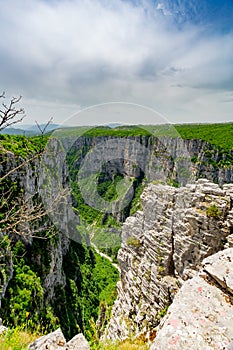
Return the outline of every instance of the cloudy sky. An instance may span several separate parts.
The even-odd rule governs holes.
[[[172,123],[191,122],[216,122],[233,121],[233,0],[136,0],[132,1],[82,0],[0,0],[0,17],[1,29],[0,52],[0,91],[6,91],[7,97],[23,95],[22,102],[27,114],[26,123],[44,122],[52,116],[55,122],[60,123],[82,109],[93,105],[110,102],[124,102],[146,106],[157,111]],[[85,120],[79,112],[78,117],[80,124],[93,122],[93,116]],[[148,119],[140,122],[154,122],[153,115],[149,114]]]

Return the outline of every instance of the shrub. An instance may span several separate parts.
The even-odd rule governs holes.
[[[207,217],[211,217],[216,218],[216,219],[220,217],[221,213],[221,212],[216,205],[217,204],[214,204],[210,205],[210,207],[206,209],[206,213]]]
[[[140,240],[135,238],[136,237],[129,237],[126,243],[128,244],[126,245],[130,245],[136,247],[134,248],[138,248],[142,245],[141,244]]]

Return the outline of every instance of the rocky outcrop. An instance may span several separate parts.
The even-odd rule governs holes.
[[[180,290],[175,297],[173,303],[169,308],[167,314],[161,323],[153,345],[151,346],[151,350],[176,350],[174,349],[185,350],[189,349],[196,350],[218,349],[220,350],[229,349],[233,349],[233,325],[232,321],[233,305],[233,248],[229,248],[205,259],[202,264],[202,269],[197,276],[185,282]]]
[[[128,218],[123,226],[122,238],[123,243],[118,255],[121,272],[121,279],[118,285],[118,297],[113,308],[112,317],[105,333],[105,338],[112,339],[121,339],[134,335],[145,333],[158,325],[168,306],[173,300],[178,290],[186,280],[195,276],[200,269],[203,259],[221,250],[225,247],[232,247],[233,211],[233,185],[225,185],[221,187],[201,178],[194,184],[176,189],[172,187],[159,185],[149,185],[142,195],[143,211],[138,212],[135,217]]]
[[[28,349],[31,350],[47,350],[45,349],[54,350],[90,350],[90,346],[85,338],[82,333],[81,333],[77,335],[68,342],[66,342],[66,340],[60,328],[54,332],[44,336],[38,339],[29,345]]]

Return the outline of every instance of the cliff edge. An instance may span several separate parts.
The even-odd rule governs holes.
[[[123,226],[122,238],[123,242],[118,256],[121,272],[121,279],[118,285],[118,297],[113,308],[111,320],[106,330],[104,338],[114,340],[140,335],[149,336],[152,330],[156,328],[179,290],[186,280],[193,284],[190,279],[195,278],[202,267],[202,260],[222,250],[233,246],[233,184],[228,184],[221,187],[205,179],[200,179],[196,183],[179,188],[150,184],[141,195],[143,210],[138,212],[135,217],[129,217]]]

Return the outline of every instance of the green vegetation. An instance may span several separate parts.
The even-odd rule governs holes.
[[[106,174],[105,174],[102,172],[101,172],[98,179],[97,191],[102,198],[107,201],[112,201],[118,198],[117,185],[118,185],[120,181],[124,179],[124,176],[119,174],[113,177],[113,179],[107,179],[105,182],[105,178]]]
[[[29,332],[25,331],[18,327],[16,328],[7,330],[7,332],[3,333],[0,337],[0,350],[27,350],[29,344],[37,339],[39,335],[32,334]],[[118,342],[114,343],[108,342],[104,343],[97,340],[95,343],[91,344],[91,349],[94,350],[145,350],[149,349],[149,345],[145,344],[143,341],[137,340],[126,340],[122,342]]]
[[[101,227],[97,227],[93,225],[88,229],[88,232],[91,232],[92,240],[92,241],[98,248],[101,252],[106,254],[110,257],[112,258],[115,263],[118,263],[117,259],[117,255],[121,245],[121,241],[120,232],[121,228],[120,224],[114,225],[116,224],[110,222],[110,226],[109,228],[107,223],[106,226]],[[108,217],[112,218],[111,216]]]
[[[120,126],[115,128],[111,128],[107,126],[89,126],[71,127],[63,128],[55,130],[51,135],[54,137],[62,138],[65,137],[76,137],[83,136],[92,138],[95,137],[109,136],[112,137],[118,137],[141,136],[150,136],[151,134],[150,130],[143,126],[138,125],[128,125],[124,126]]]
[[[166,305],[165,307],[158,312],[156,317],[159,319],[163,318],[166,314],[168,310],[169,306],[170,305]]]
[[[224,150],[233,150],[233,123],[219,123],[217,124],[193,124],[175,125],[176,130],[180,134],[183,139],[200,139],[208,142]]]
[[[23,158],[25,158],[30,155],[33,155],[39,152],[44,148],[49,138],[45,136],[43,137],[40,136],[28,137],[20,135],[14,135],[0,134],[0,152],[4,154],[7,151],[14,153],[14,155],[19,156]]]
[[[106,314],[110,317],[111,308],[116,297],[116,284],[119,278],[119,274],[109,261],[96,254],[86,246],[71,241],[68,252],[63,259],[63,271],[65,279],[65,286],[58,285],[54,290],[53,301],[48,305],[44,294],[43,283],[51,263],[51,253],[56,247],[56,240],[51,240],[33,241],[33,245],[30,249],[20,240],[9,242],[9,240],[2,240],[1,250],[10,248],[13,255],[14,271],[14,276],[9,282],[5,297],[2,301],[1,315],[7,326],[12,328],[17,327],[41,334],[47,333],[54,330],[60,325],[66,337],[71,339],[77,332],[77,330],[81,331],[89,338],[91,329],[90,320],[97,320],[100,306],[104,303],[106,307]]]
[[[98,286],[100,292],[99,295],[99,299],[100,303],[105,302],[109,307],[113,306],[113,304],[116,298],[117,294],[116,287],[116,283],[119,279],[119,274],[118,272],[112,265],[109,261],[95,253],[96,264],[93,270],[93,278],[95,282]]]
[[[18,327],[13,329],[9,329],[1,335],[0,336],[0,349],[3,350],[26,350],[28,349],[28,345],[39,337],[34,334],[30,334],[30,333]],[[26,329],[26,324],[25,327]]]
[[[54,136],[76,136],[84,135],[88,137],[109,136],[119,137],[138,136],[160,136],[181,137],[184,139],[200,139],[208,142],[216,146],[225,150],[233,150],[233,123],[216,123],[214,124],[183,124],[173,125],[169,124],[157,125],[152,125],[120,126],[115,128],[105,127],[83,127],[65,128],[58,130],[53,133]]]
[[[112,342],[106,343],[104,343],[100,342],[95,345],[91,347],[91,349],[96,350],[146,350],[150,348],[148,344],[147,345],[144,341],[136,340],[124,340],[126,341],[111,343]]]
[[[217,204],[213,204],[211,205],[210,206],[210,207],[206,209],[206,214],[209,218],[210,217],[217,219],[221,216],[222,213],[221,212],[216,205]]]
[[[150,136],[151,134],[149,131],[142,127],[132,125],[134,126],[122,126],[114,128],[106,127],[99,127],[91,128],[90,130],[86,131],[84,135],[87,137],[112,136],[110,137],[120,137],[139,136]]]
[[[132,246],[136,248],[140,248],[141,247],[141,243],[139,239],[137,239],[134,237],[129,237],[126,243],[127,245]]]
[[[180,137],[184,139],[198,139],[209,142],[211,144],[216,146],[221,149],[225,150],[225,151],[233,149],[233,123],[220,123],[206,124],[183,124],[171,125],[167,124],[161,125],[141,126],[144,128],[154,136],[159,136]]]

